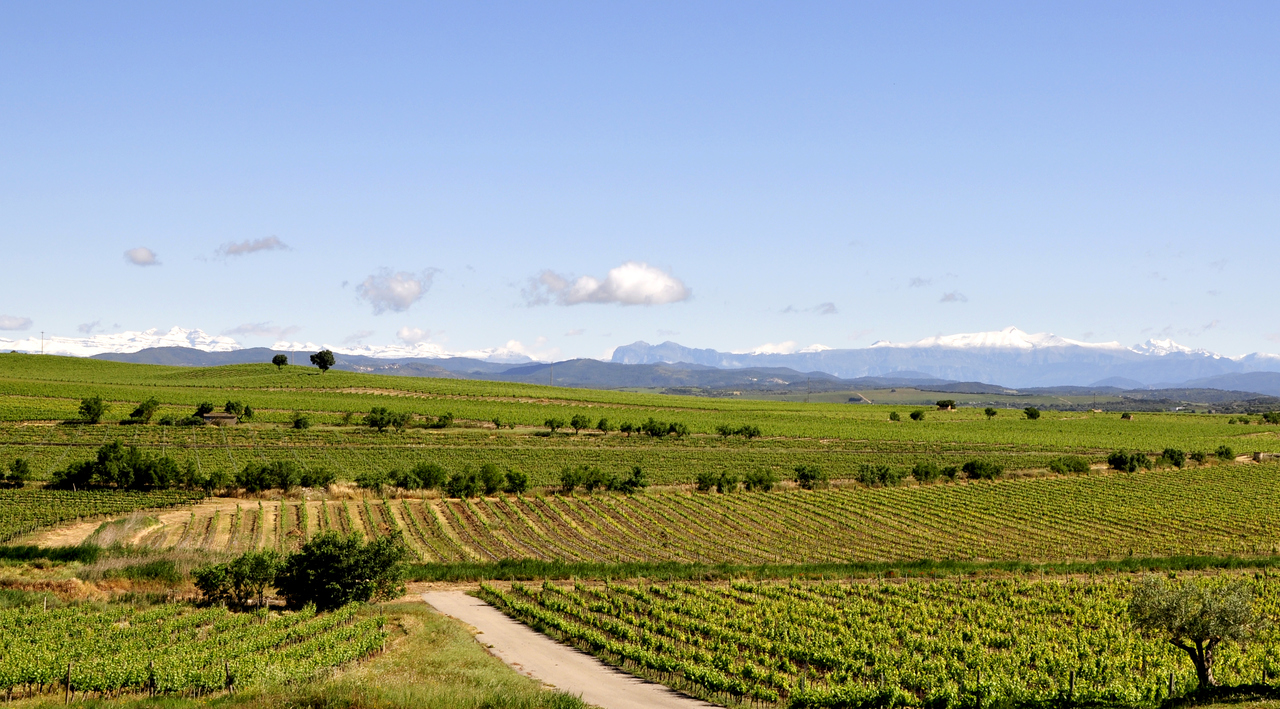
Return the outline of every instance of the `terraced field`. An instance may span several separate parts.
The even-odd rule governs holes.
[[[219,501],[163,516],[167,523],[140,531],[133,541],[139,546],[233,552],[257,548],[293,549],[320,531],[334,529],[370,537],[400,529],[417,559],[424,562],[510,559],[772,563],[937,559],[1008,560],[1088,559],[1181,555],[1268,555],[1280,548],[1280,465],[1236,464],[1177,471],[1093,474],[1084,476],[871,489],[795,490],[724,495],[668,489],[636,494],[529,495],[459,500],[428,498],[285,501]]]

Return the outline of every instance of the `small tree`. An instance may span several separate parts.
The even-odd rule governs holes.
[[[292,419],[292,428],[300,430],[304,430],[309,428],[311,424],[310,419],[304,414],[300,412],[294,412]]]
[[[336,361],[335,357],[332,351],[326,349],[311,355],[309,360],[312,364],[320,369],[323,374],[335,365]]]
[[[10,487],[22,488],[31,477],[31,471],[30,466],[27,460],[23,458],[16,458],[9,464],[8,468],[9,472],[5,477],[5,481]]]
[[[507,472],[505,490],[509,494],[520,495],[527,491],[529,486],[528,475],[517,469],[512,469]]]
[[[1226,445],[1220,445],[1215,451],[1215,455],[1219,460],[1228,461],[1234,460],[1235,456],[1233,449]]]
[[[1247,641],[1263,624],[1263,620],[1252,608],[1253,593],[1247,583],[1240,581],[1224,584],[1203,579],[1191,580],[1175,585],[1160,577],[1148,576],[1136,585],[1129,607],[1129,615],[1139,630],[1150,637],[1162,638],[1188,654],[1196,669],[1199,691],[1218,684],[1213,671],[1216,647],[1223,641]]]
[[[421,489],[440,489],[446,484],[448,477],[447,473],[443,467],[434,463],[421,462],[414,466],[410,472],[419,482]]]
[[[203,402],[198,405],[194,414],[192,415],[195,417],[202,417],[214,411],[214,405],[210,402]]]
[[[918,483],[928,483],[938,479],[942,474],[941,468],[937,463],[930,461],[923,461],[915,464],[912,469],[911,475]]]
[[[629,422],[625,422],[619,425],[618,430],[629,438],[630,436],[636,429],[635,425]]]
[[[506,474],[496,464],[490,463],[486,463],[480,466],[480,480],[485,495],[493,495],[503,489],[506,482]]]
[[[1033,407],[1026,407],[1024,410],[1025,417],[1029,420],[1036,420],[1040,418],[1041,412],[1037,408]]]
[[[130,419],[146,424],[150,422],[160,405],[160,401],[153,396],[137,406],[130,415]]]
[[[962,467],[962,469],[968,479],[979,479],[992,480],[1002,475],[1003,469],[1001,465],[989,461],[979,460],[974,460],[965,463]]]
[[[103,416],[110,407],[103,402],[100,396],[94,396],[82,399],[79,409],[80,416],[84,422],[91,424],[96,424],[100,422]]]
[[[553,434],[560,428],[564,427],[565,423],[563,419],[553,417],[545,420],[544,424]]]
[[[582,429],[590,427],[590,421],[587,416],[580,413],[575,415],[570,419],[569,426],[573,428],[576,436]]]
[[[314,604],[319,611],[334,610],[350,603],[396,598],[404,592],[404,562],[408,553],[399,531],[395,530],[391,534],[377,537],[366,544],[356,535],[344,536],[331,530],[315,537],[287,559],[275,582],[276,589],[287,598],[290,606],[297,607]]]
[[[392,427],[399,431],[403,430],[408,424],[411,418],[411,414],[404,412],[393,412],[384,407],[374,407],[364,418],[365,423],[379,432],[383,431],[388,427]]]
[[[748,491],[755,491],[766,492],[771,491],[778,481],[775,473],[769,469],[760,468],[746,473],[743,477],[743,482],[744,488]]]
[[[608,419],[603,417],[596,423],[596,428],[602,433],[606,434],[613,430],[612,426]]]
[[[989,420],[995,417],[998,412],[995,408],[991,407],[984,408],[984,413],[987,419]]]
[[[827,474],[819,466],[813,465],[800,465],[795,467],[794,471],[796,475],[795,480],[802,489],[811,490],[826,486],[828,481]]]
[[[955,400],[946,399],[944,400],[938,400],[936,403],[937,408],[940,410],[950,410],[955,408]]]
[[[898,412],[894,411],[895,412],[890,412],[888,419],[893,422],[897,422],[901,421],[901,417]]]
[[[916,421],[923,421],[925,418],[925,412],[922,410],[917,410],[910,413],[911,420]]]
[[[633,494],[642,490],[648,486],[648,481],[641,467],[639,466],[632,466],[628,476],[622,479],[618,484],[616,489],[627,494]]]
[[[280,370],[289,363],[289,359],[287,355],[283,354],[275,354],[270,362]]]
[[[1185,464],[1186,460],[1186,456],[1185,452],[1179,449],[1171,448],[1167,448],[1162,452],[1161,459],[1164,463],[1181,469]]]

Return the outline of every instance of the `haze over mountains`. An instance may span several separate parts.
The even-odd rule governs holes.
[[[1232,390],[1280,396],[1280,356],[1260,353],[1234,357],[1183,347],[1169,340],[1153,340],[1129,348],[1118,343],[1087,343],[1047,334],[1029,334],[1012,327],[1001,331],[934,337],[910,343],[879,342],[862,349],[833,349],[818,345],[792,351],[738,353],[686,347],[672,341],[656,345],[640,342],[615,348],[610,362],[584,359],[553,363],[535,361],[523,353],[504,348],[450,354],[438,345],[370,346],[327,346],[338,354],[338,369],[416,376],[470,377],[603,388],[652,387],[766,388],[808,381],[826,389],[854,384],[869,388],[878,383],[895,387],[911,382],[938,387],[963,382],[971,389],[1078,386],[1121,390],[1180,387]],[[166,332],[156,330],[72,338],[47,338],[44,343],[46,353],[150,363],[196,366],[267,361],[277,352],[298,352],[297,364],[307,364],[306,355],[325,346],[309,343],[279,343],[271,348],[242,348],[233,338],[174,328]],[[39,352],[39,342],[29,338],[21,341],[0,340],[0,348]]]

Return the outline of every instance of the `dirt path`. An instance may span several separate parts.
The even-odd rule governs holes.
[[[477,629],[479,641],[488,647],[491,653],[521,673],[537,679],[562,691],[579,696],[587,703],[606,709],[718,709],[713,705],[681,695],[661,685],[651,683],[613,669],[593,657],[558,643],[509,618],[485,603],[460,591],[439,591],[422,594],[423,599],[441,613],[455,618]]]
[[[65,523],[46,530],[37,532],[24,538],[21,543],[47,547],[70,546],[78,545],[91,535],[108,519],[121,519],[129,517],[129,512],[102,519],[86,521]],[[152,511],[150,515],[157,518],[162,525],[172,525],[185,523],[190,517],[193,509],[198,517],[204,517],[216,510],[229,510],[233,513],[238,500],[222,498],[211,498],[194,505],[182,506],[162,511]]]

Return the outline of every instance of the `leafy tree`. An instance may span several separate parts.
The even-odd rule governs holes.
[[[1214,675],[1215,650],[1222,641],[1246,641],[1264,626],[1264,619],[1254,611],[1252,590],[1246,582],[1238,581],[1225,584],[1206,579],[1188,580],[1175,585],[1160,577],[1150,576],[1136,584],[1129,606],[1129,614],[1138,629],[1149,637],[1162,638],[1188,654],[1195,667],[1200,691],[1219,684]]]
[[[1151,468],[1151,462],[1146,454],[1139,452],[1129,453],[1121,450],[1113,452],[1109,455],[1107,461],[1110,468],[1121,471],[1128,472],[1135,472],[1140,469],[1147,469]]]
[[[207,605],[225,605],[232,600],[231,590],[232,586],[229,571],[227,564],[211,564],[193,569],[191,573],[194,584],[201,595],[201,602]]]
[[[494,416],[491,420],[496,430],[500,430],[502,427],[502,421],[500,417]]]
[[[1036,420],[1040,418],[1041,412],[1037,408],[1033,407],[1026,407],[1024,410],[1024,416],[1029,420]]]
[[[129,418],[144,424],[149,423],[160,406],[159,400],[154,397],[152,397],[141,403],[134,409]]]
[[[608,433],[614,429],[612,425],[607,418],[601,417],[596,425],[597,430],[603,433]]]
[[[590,420],[584,414],[578,413],[571,417],[569,422],[569,426],[574,429],[575,435],[579,433],[581,429],[590,427]]]
[[[303,487],[310,488],[327,488],[336,482],[336,474],[332,471],[323,467],[305,469],[301,472],[298,480],[298,484]]]
[[[647,478],[640,466],[632,466],[628,475],[618,482],[616,489],[624,493],[631,494],[641,491],[649,485]]]
[[[1193,451],[1188,454],[1188,457],[1197,463],[1202,464],[1206,462],[1208,456],[1205,452],[1201,451]]]
[[[1269,424],[1280,424],[1280,412],[1268,412],[1261,415],[1265,422]]]
[[[938,400],[936,403],[937,408],[940,410],[949,410],[955,408],[955,400],[946,399],[942,400]]]
[[[938,479],[942,474],[941,468],[938,464],[931,461],[923,461],[915,464],[912,469],[911,475],[917,482],[924,483],[932,482]]]
[[[895,412],[890,412],[889,416],[889,420],[895,422],[901,421],[901,417],[898,412],[894,411]]]
[[[1233,461],[1235,457],[1235,454],[1232,448],[1226,445],[1220,445],[1215,451],[1215,455],[1218,459],[1226,461]]]
[[[90,424],[96,424],[100,422],[103,416],[110,407],[103,402],[100,396],[94,396],[82,399],[79,409],[80,416],[83,421]]]
[[[300,412],[294,412],[292,419],[292,426],[294,429],[303,430],[308,429],[311,425],[309,417]]]
[[[828,482],[828,474],[818,466],[814,465],[799,465],[793,469],[796,475],[795,480],[802,489],[811,490],[826,486]]]
[[[544,421],[544,425],[549,429],[552,434],[556,433],[557,430],[565,426],[565,423],[563,419],[552,417],[554,418],[549,418]]]
[[[766,492],[771,491],[778,481],[776,474],[770,469],[761,468],[747,472],[743,477],[743,482],[744,488],[748,491],[755,491]]]
[[[564,493],[571,493],[584,482],[587,466],[583,465],[576,468],[567,466],[563,468],[560,474],[560,490]]]
[[[983,460],[975,460],[964,463],[962,469],[968,479],[981,479],[990,480],[999,477],[1003,472],[1003,467],[999,464]]]
[[[960,473],[960,466],[951,465],[943,468],[942,471],[942,475],[947,478],[949,482],[954,482]]]
[[[997,409],[990,407],[984,408],[984,413],[988,420],[994,418],[998,413]]]
[[[451,412],[447,412],[435,418],[437,419],[427,427],[434,429],[443,429],[448,428],[454,423],[454,416]]]
[[[611,475],[604,472],[597,466],[582,466],[583,472],[581,483],[582,487],[590,493],[599,488],[608,489],[614,489],[617,483],[616,479]]]
[[[859,468],[857,478],[859,482],[869,486],[879,485],[884,486],[895,486],[901,482],[904,472],[885,464],[861,464]]]
[[[635,432],[636,428],[634,424],[627,422],[625,422],[619,425],[618,430],[623,433],[629,438],[632,433]]]
[[[1165,448],[1160,457],[1162,461],[1177,468],[1181,468],[1185,465],[1186,455],[1184,451],[1173,448]]]
[[[195,412],[192,416],[198,417],[202,417],[205,415],[213,412],[215,407],[211,402],[203,402],[198,404]]]
[[[336,359],[332,351],[326,349],[311,355],[310,362],[321,370],[322,374],[326,372],[336,364]]]
[[[393,412],[384,407],[374,407],[364,418],[365,424],[382,432],[390,426],[400,432],[407,426],[413,416],[407,412]]]
[[[437,489],[441,488],[446,484],[448,476],[444,468],[438,464],[432,463],[421,462],[412,467],[411,473],[418,479],[421,489]]]
[[[287,598],[290,606],[297,607],[313,604],[320,611],[334,610],[350,603],[393,599],[404,592],[404,563],[409,553],[397,529],[388,535],[377,537],[366,544],[356,535],[344,536],[332,531],[318,535],[289,557],[275,580],[276,589]]]
[[[1079,456],[1064,455],[1055,458],[1050,461],[1047,467],[1052,472],[1060,474],[1083,473],[1089,472],[1090,468],[1088,460]]]
[[[668,427],[668,433],[678,438],[686,436],[689,434],[689,429],[687,425],[682,422],[673,422]]]
[[[21,488],[31,479],[31,469],[27,460],[19,457],[14,459],[8,466],[8,473],[4,479],[7,484],[12,487]]]
[[[245,407],[241,402],[228,400],[224,406],[224,413],[232,414],[238,417],[242,416],[244,413]]]
[[[512,469],[507,472],[506,477],[506,483],[504,491],[510,494],[520,495],[526,492],[529,487],[529,482],[527,474],[517,469]]]
[[[473,469],[469,469],[454,473],[445,484],[444,494],[448,497],[460,499],[476,497],[482,489],[482,484],[479,476]]]
[[[284,354],[275,354],[270,362],[280,370],[289,363],[289,357]]]
[[[362,489],[369,490],[380,494],[384,488],[392,483],[392,479],[393,473],[378,469],[368,469],[358,474],[355,478],[356,485]]]
[[[480,481],[485,495],[493,495],[503,489],[506,481],[506,474],[496,464],[490,463],[486,463],[480,466]]]
[[[670,424],[658,421],[651,417],[639,426],[639,430],[649,436],[659,438],[665,437],[670,431]]]
[[[925,412],[922,410],[917,410],[910,413],[911,420],[916,421],[923,421],[925,418]]]
[[[287,493],[299,485],[303,476],[300,466],[292,461],[273,461],[268,463],[250,462],[240,471],[236,474],[235,483],[251,494],[270,489],[279,489]]]

